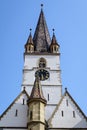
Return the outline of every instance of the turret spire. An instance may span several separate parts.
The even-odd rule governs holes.
[[[25,52],[30,53],[34,52],[34,45],[31,32],[32,30],[30,27],[30,34],[28,38],[27,43],[25,45]]]
[[[54,28],[52,29],[53,33],[52,39],[51,43],[53,44],[57,44],[58,45],[54,31],[56,30]]]
[[[35,48],[35,51],[40,52],[48,52],[50,43],[51,43],[51,41],[48,29],[44,15],[42,7],[43,7],[43,4],[41,4],[41,10],[40,14],[36,28],[33,39]]]
[[[34,44],[33,43],[32,34],[31,33],[32,29],[30,27],[30,32],[28,40],[27,39],[27,44],[30,43]]]
[[[35,80],[34,84],[30,97],[30,99],[40,99],[45,100],[42,89],[40,82],[40,80],[38,76],[37,76]]]
[[[50,51],[52,53],[58,53],[59,49],[59,44],[57,42],[56,37],[54,32],[55,30],[53,27],[52,32],[53,30],[52,42],[51,40]]]

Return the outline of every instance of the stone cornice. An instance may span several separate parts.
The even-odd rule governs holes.
[[[60,55],[60,53],[51,53],[45,52],[41,53],[43,52],[39,52],[27,53],[25,51],[24,55],[33,55],[31,56],[36,55],[50,55],[51,56]]]

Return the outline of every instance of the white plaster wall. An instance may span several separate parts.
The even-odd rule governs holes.
[[[48,79],[40,82],[42,83],[40,84],[45,85],[61,85],[60,72],[58,71],[51,71],[46,69],[49,73],[50,74]],[[34,69],[36,70],[29,71],[25,71],[23,77],[24,75],[23,80],[23,84],[21,85],[33,85],[35,80],[35,72],[38,70]]]
[[[24,68],[28,69],[32,69],[34,67],[38,67],[39,59],[41,58],[45,58],[47,62],[47,67],[52,68],[50,69],[55,70],[59,69],[60,65],[60,62],[59,55],[25,55]]]
[[[62,94],[61,89],[62,89],[61,80],[60,63],[60,59],[59,55],[25,55],[24,68],[23,75],[22,90],[24,86],[25,88],[26,86],[26,90],[29,95],[30,95],[32,88],[34,84],[35,78],[35,73],[39,68],[38,69],[39,59],[43,57],[44,58],[45,58],[47,64],[46,65],[46,70],[49,72],[50,76],[47,80],[43,81],[41,81],[42,89],[43,89],[44,97],[46,98],[47,102],[47,104],[50,104],[50,107],[46,106],[46,113],[45,111],[46,119],[48,119],[50,117],[55,107],[55,105],[53,108],[53,105],[57,104],[61,98]],[[48,99],[48,93],[49,95],[49,102]],[[50,110],[50,114],[48,114],[49,112]]]
[[[87,122],[83,115],[82,114],[77,108],[74,103],[73,103],[69,97],[65,96],[62,102],[59,107],[56,111],[55,114],[52,119],[51,122],[52,127],[58,128],[62,128],[60,127],[65,128],[87,128]],[[67,107],[66,103],[66,99],[68,99],[69,103]],[[61,111],[65,112],[64,113],[64,116],[62,116]],[[75,117],[73,117],[73,111],[75,111]]]
[[[24,67],[23,76],[22,89],[23,91],[23,87],[26,87],[26,90],[29,95],[30,95],[32,88],[34,84],[35,78],[35,73],[38,69],[38,66],[39,60],[41,57],[45,58],[47,63],[46,70],[49,72],[50,76],[47,80],[43,81],[41,81],[41,84],[43,87],[44,96],[47,98],[47,95],[49,91],[50,97],[49,103],[52,104],[57,104],[61,97],[61,88],[62,90],[61,81],[60,66],[60,62],[59,55],[25,55]],[[55,96],[56,94],[56,98]]]
[[[24,67],[23,76],[23,80],[22,85],[27,85],[25,84],[32,85],[33,85],[35,77],[35,72],[39,69],[37,68],[38,66],[39,60],[41,57],[45,58],[47,62],[47,66],[46,69],[50,74],[50,75],[49,79],[43,82],[42,81],[42,86],[43,84],[56,85],[60,85],[61,83],[60,68],[60,64],[59,55],[53,56],[55,55],[47,55],[49,56],[43,55],[25,55]]]
[[[45,119],[48,120],[51,116],[56,107],[56,105],[47,105],[45,108]]]
[[[54,110],[56,105],[57,105],[61,98],[61,87],[59,86],[60,87],[56,86],[42,86],[44,97],[46,98],[47,102],[47,104],[50,104],[46,106],[46,109],[45,114],[46,120],[48,120],[51,116]],[[48,98],[48,93],[49,95],[49,101]]]
[[[55,104],[59,104],[58,103],[61,98],[61,86],[42,86],[43,93],[45,98],[46,98],[47,102],[47,104],[53,104],[51,105]],[[48,93],[49,95],[49,101],[48,98]]]
[[[30,70],[24,71],[23,76],[23,81],[22,85],[33,85],[35,80],[35,74],[36,68],[35,70],[29,71]]]
[[[27,101],[27,96],[24,94],[22,94],[19,99],[15,101],[15,102],[8,110],[5,115],[1,118],[0,123],[0,127],[26,127],[27,125],[27,113],[28,107],[26,103],[27,102],[26,99]],[[15,114],[17,108],[18,112],[18,114],[16,117]],[[25,99],[25,105],[23,105],[23,99]]]

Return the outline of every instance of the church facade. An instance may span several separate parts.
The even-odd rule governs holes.
[[[44,14],[43,9],[41,9],[35,32],[33,38],[31,32],[31,28],[30,30],[30,34],[27,41],[25,45],[24,60],[23,76],[22,87],[21,93],[18,96],[3,113],[0,117],[0,130],[49,130],[75,130],[73,129],[80,130],[87,130],[87,117],[69,93],[67,89],[68,88],[65,88],[65,92],[63,95],[62,90],[61,74],[60,63],[60,45],[58,44],[53,28],[53,35],[51,40]]]

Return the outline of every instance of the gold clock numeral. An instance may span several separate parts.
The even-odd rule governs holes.
[[[46,79],[48,79],[48,76],[46,74]]]
[[[43,72],[43,70],[40,71]]]
[[[41,74],[41,80],[44,80],[43,74]]]

